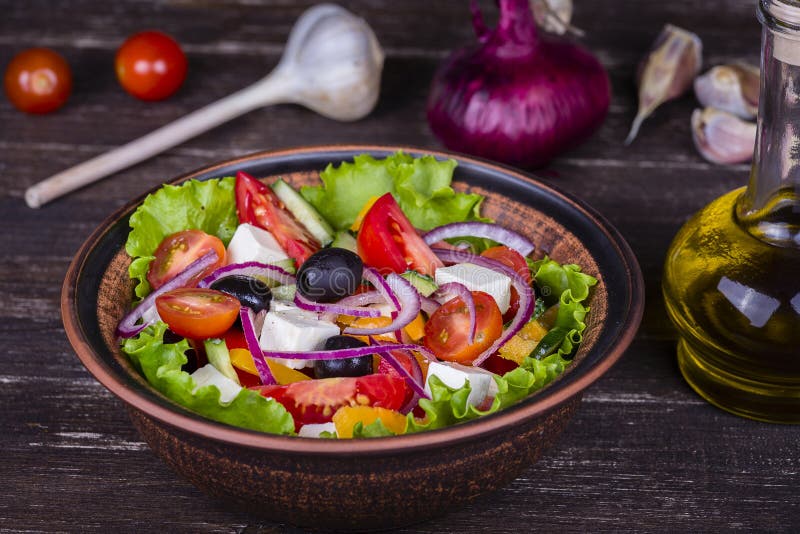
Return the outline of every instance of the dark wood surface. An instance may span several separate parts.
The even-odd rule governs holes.
[[[295,106],[278,106],[253,112],[151,160],[36,211],[24,206],[23,190],[40,179],[136,137],[260,78],[276,63],[292,22],[311,3],[281,0],[65,1],[1,0],[0,5],[0,65],[23,48],[49,45],[64,54],[73,68],[76,88],[66,108],[42,117],[25,116],[0,98],[0,340],[0,531],[70,531],[267,532],[292,530],[225,509],[179,479],[149,451],[132,427],[123,406],[82,368],[65,338],[59,312],[60,286],[69,261],[83,240],[111,212],[131,198],[173,176],[220,159],[269,148],[336,142],[400,143],[438,147],[425,122],[424,107],[430,75],[449,50],[472,39],[466,2],[364,0],[345,4],[371,23],[387,53],[380,103],[372,115],[356,124],[338,124]],[[661,263],[671,238],[687,217],[713,198],[746,182],[748,166],[719,167],[707,163],[694,152],[688,118],[696,103],[690,95],[663,107],[645,125],[631,148],[621,144],[635,112],[634,66],[664,23],[670,22],[701,34],[706,65],[742,59],[757,61],[760,40],[754,0],[586,0],[577,2],[576,24],[589,32],[585,42],[609,69],[614,97],[606,124],[587,144],[561,157],[540,173],[544,179],[587,200],[617,226],[636,252],[646,278],[648,304],[642,328],[624,359],[586,393],[582,407],[556,447],[509,486],[472,505],[408,531],[668,531],[800,531],[800,428],[763,424],[734,417],[703,402],[684,382],[676,366],[674,333],[666,318],[660,293]],[[126,35],[148,27],[172,32],[184,45],[191,64],[186,85],[169,101],[153,104],[136,101],[118,88],[112,66],[114,51]]]

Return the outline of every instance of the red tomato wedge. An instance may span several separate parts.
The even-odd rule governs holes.
[[[400,274],[410,269],[432,276],[437,268],[444,266],[419,235],[389,192],[376,200],[363,219],[357,238],[358,252],[365,264],[373,267],[385,274],[392,272]]]
[[[196,229],[191,229],[172,234],[164,238],[154,253],[155,258],[150,265],[147,275],[147,279],[153,289],[157,289],[185,270],[189,265],[213,249],[218,254],[218,261],[193,278],[187,285],[194,286],[203,278],[224,264],[226,251],[222,241],[218,238]]]
[[[523,256],[516,251],[508,247],[502,245],[489,248],[480,254],[483,256],[495,260],[513,269],[529,286],[532,282],[531,273],[526,261]],[[511,320],[515,317],[519,307],[519,295],[515,288],[511,287],[510,304],[509,308],[503,316],[503,321],[507,322]]]
[[[398,410],[403,404],[406,393],[405,381],[400,378],[383,374],[373,374],[359,377],[341,377],[302,381],[280,386],[263,386],[255,388],[262,396],[273,398],[284,406],[293,416],[297,430],[305,424],[322,423],[330,422],[338,409],[344,406],[370,406],[381,407],[392,410]]]
[[[493,297],[484,292],[472,292],[476,310],[476,333],[474,343],[468,344],[470,316],[467,306],[460,298],[456,297],[447,302],[434,312],[425,326],[424,345],[436,355],[439,359],[462,363],[470,363],[493,343],[502,334],[503,324],[501,313]]]
[[[237,212],[240,223],[249,223],[269,231],[288,255],[296,261],[298,266],[307,260],[310,256],[321,248],[320,244],[294,217],[286,208],[284,204],[270,188],[249,174],[239,171],[236,176],[236,183],[235,187]]]
[[[240,308],[240,303],[235,297],[216,290],[195,288],[181,288],[162,294],[156,298],[156,307],[159,315],[172,331],[179,335],[194,339],[206,339],[220,336],[230,329],[238,316]]]

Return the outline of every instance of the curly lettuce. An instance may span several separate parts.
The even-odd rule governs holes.
[[[191,229],[198,229],[221,239],[225,245],[230,241],[238,224],[234,192],[235,179],[231,177],[204,181],[192,180],[178,186],[166,185],[146,198],[142,205],[131,215],[129,223],[131,230],[126,243],[126,251],[133,259],[129,269],[129,277],[136,281],[135,296],[141,299],[151,291],[146,275],[157,248],[165,237],[176,232]]]
[[[209,385],[196,389],[196,385],[190,374],[180,369],[188,362],[185,353],[190,347],[188,341],[184,339],[179,342],[170,344],[164,343],[163,337],[167,328],[166,324],[159,322],[143,331],[139,336],[125,340],[121,348],[129,357],[134,366],[140,371],[154,388],[173,401],[210,419],[235,426],[273,434],[294,434],[294,419],[279,402],[263,397],[256,392],[243,388],[230,403],[225,404],[220,401],[220,391],[215,385]]]
[[[390,192],[394,196],[402,210],[416,228],[427,230],[448,223],[479,219],[479,211],[483,196],[475,194],[456,193],[451,185],[456,162],[452,160],[439,161],[432,156],[413,157],[400,151],[386,158],[378,160],[369,155],[355,156],[353,163],[343,162],[338,168],[330,164],[320,175],[323,184],[319,186],[306,186],[301,189],[302,196],[310,203],[338,230],[344,230],[351,226],[364,205],[373,197],[378,197]]]

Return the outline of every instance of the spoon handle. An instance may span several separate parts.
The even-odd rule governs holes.
[[[56,174],[26,189],[25,198],[28,207],[37,208],[61,196],[149,158],[245,113],[261,106],[280,102],[285,94],[285,86],[283,78],[270,75],[252,85],[193,112],[142,137]]]

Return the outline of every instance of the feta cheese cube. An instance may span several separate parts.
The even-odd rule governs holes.
[[[271,311],[266,314],[259,341],[261,348],[266,351],[300,351],[304,352],[322,350],[327,339],[340,333],[339,327],[333,322],[321,320],[316,313],[303,310],[296,308],[282,311]],[[299,369],[314,363],[309,360],[277,359],[275,360],[294,369]]]
[[[502,314],[506,312],[510,307],[511,280],[508,276],[483,267],[468,263],[462,263],[451,266],[438,268],[435,273],[435,283],[440,286],[446,283],[455,282],[461,283],[471,291],[481,291],[493,296]]]
[[[435,375],[448,387],[456,389],[463,387],[468,379],[472,390],[468,397],[468,403],[475,406],[480,406],[490,394],[497,392],[496,383],[492,377],[492,373],[485,370],[453,363],[433,362],[429,366],[424,390],[430,395],[430,378]]]
[[[289,258],[270,232],[247,223],[243,223],[238,226],[228,246],[227,253],[227,264],[242,263],[254,261],[264,263],[272,263]]]
[[[301,427],[298,433],[298,436],[303,437],[319,438],[322,432],[326,432],[335,433],[336,429],[335,424],[331,422],[327,423],[315,424],[307,424]]]
[[[220,390],[220,401],[226,404],[231,402],[238,395],[242,388],[232,380],[228,378],[221,373],[211,364],[207,364],[191,374],[196,386],[192,393],[205,386],[214,385]]]

